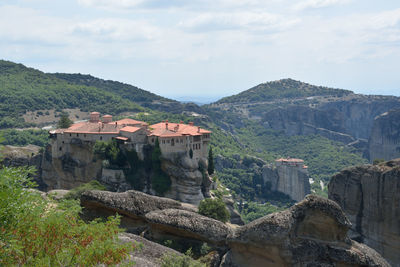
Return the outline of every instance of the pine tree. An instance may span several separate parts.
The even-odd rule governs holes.
[[[210,148],[208,158],[208,174],[211,175],[214,173],[214,167],[215,169],[214,165],[213,154],[211,146]]]
[[[58,123],[58,128],[64,128],[62,129],[69,128],[72,124],[73,122],[69,119],[68,114],[62,114],[60,119]]]

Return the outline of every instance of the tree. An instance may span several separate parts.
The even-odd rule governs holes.
[[[157,194],[162,196],[166,192],[170,189],[171,184],[171,180],[169,176],[165,173],[163,171],[161,168],[161,151],[158,138],[157,138],[155,142],[155,145],[152,152],[152,167],[153,171],[152,176],[152,187],[156,192]]]
[[[208,198],[203,200],[202,200],[199,205],[198,209],[199,214],[221,221],[225,223],[226,222],[230,219],[230,214],[226,207],[225,203],[220,199],[218,198],[212,199]]]
[[[208,174],[211,175],[214,173],[214,165],[213,154],[211,146],[209,150],[208,161]]]
[[[193,152],[192,148],[190,148],[189,153],[190,158],[192,159],[193,157]]]
[[[57,202],[49,198],[44,198],[34,190],[30,190],[34,185],[28,176],[33,171],[20,168],[2,168],[0,172],[0,186],[1,190],[0,199],[0,266],[83,266],[114,265],[123,263],[129,259],[129,254],[134,248],[131,243],[121,244],[118,240],[118,234],[123,231],[118,227],[120,220],[118,216],[110,217],[105,221],[96,220],[89,223],[84,222],[80,217],[81,208],[78,201],[72,200],[65,200]]]
[[[62,129],[68,128],[74,123],[69,119],[68,114],[62,114],[57,126],[59,128],[64,128]]]

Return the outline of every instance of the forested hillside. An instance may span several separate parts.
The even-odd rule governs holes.
[[[1,60],[0,63],[0,128],[22,127],[30,125],[23,121],[21,116],[28,111],[56,109],[59,110],[67,108],[78,108],[84,111],[96,110],[103,113],[117,114],[126,111],[143,111],[144,108],[130,100],[118,94],[109,91],[105,88],[100,88],[72,83],[67,81],[31,68],[28,68],[23,65]]]
[[[225,97],[216,102],[217,104],[228,103],[245,103],[269,101],[277,99],[288,98],[308,97],[315,96],[334,96],[341,97],[352,93],[351,91],[347,90],[330,88],[321,86],[317,86],[305,83],[291,79],[282,79],[282,80],[270,82],[263,83],[242,92],[233,96]]]

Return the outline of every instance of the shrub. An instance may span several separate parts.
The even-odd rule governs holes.
[[[133,248],[132,244],[121,244],[118,240],[118,235],[122,230],[118,228],[120,219],[116,216],[108,218],[107,222],[94,221],[87,223],[80,219],[79,215],[81,208],[76,200],[65,200],[57,203],[48,199],[42,198],[40,194],[30,189],[34,185],[27,176],[31,171],[25,169],[5,168],[0,170],[0,219],[1,223],[0,230],[0,266],[79,266],[112,265],[125,262]]]
[[[219,198],[213,199],[208,198],[201,201],[198,208],[199,210],[199,214],[224,222],[227,222],[230,218],[230,214],[226,207],[225,203],[220,199]]]
[[[191,258],[191,250],[189,249],[185,254],[187,255],[180,255],[172,254],[172,253],[164,255],[161,259],[161,267],[206,267],[206,264],[202,263]]]
[[[79,199],[83,192],[93,190],[106,190],[106,187],[98,181],[97,180],[93,180],[89,182],[88,182],[70,190],[71,191],[67,193],[65,197],[67,199]]]

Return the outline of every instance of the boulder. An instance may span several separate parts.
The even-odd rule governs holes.
[[[153,232],[160,229],[164,232],[178,236],[189,237],[200,240],[213,243],[224,243],[231,232],[231,228],[225,224],[219,221],[199,214],[191,211],[174,209],[167,209],[150,212],[145,217],[150,224]]]

